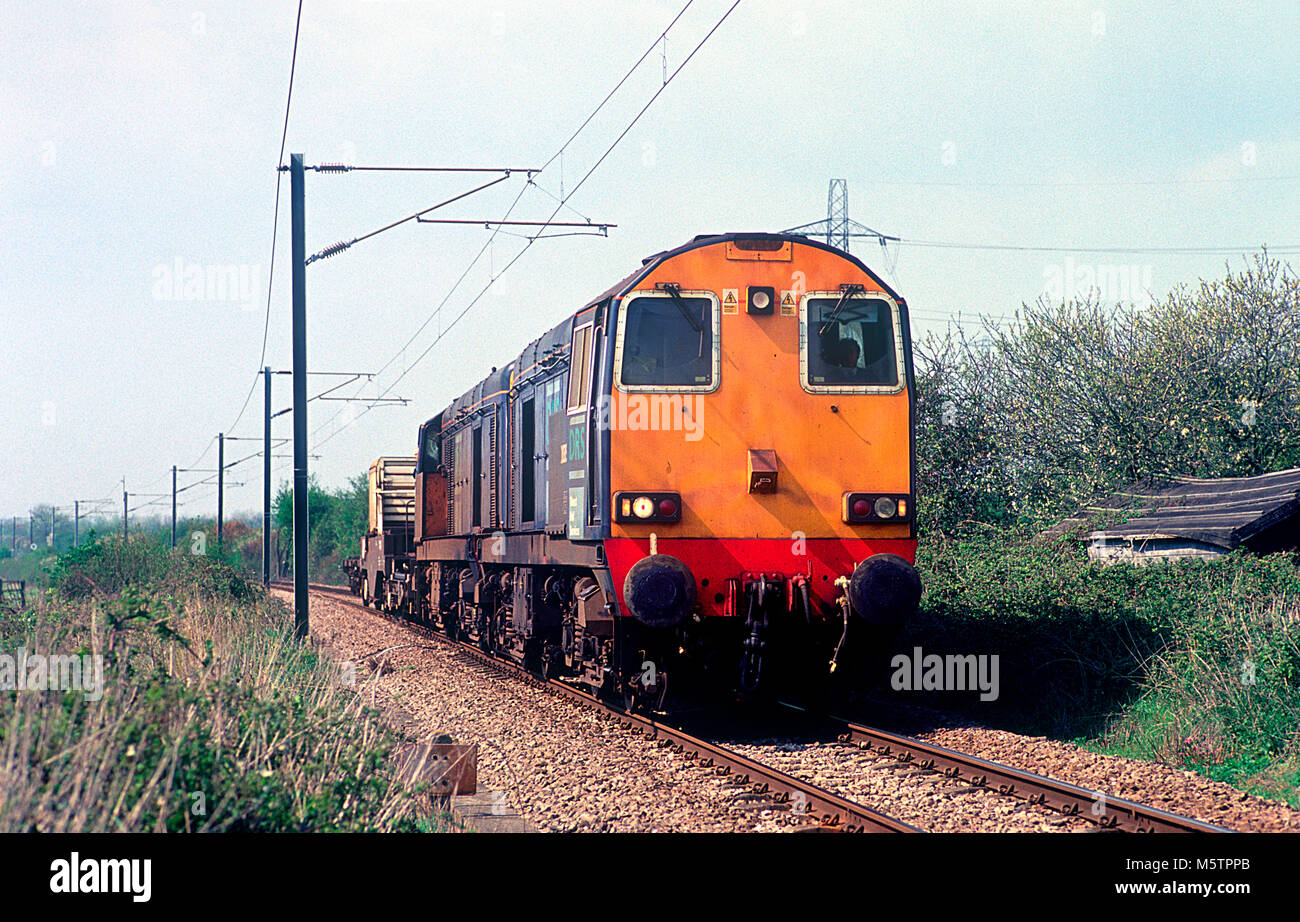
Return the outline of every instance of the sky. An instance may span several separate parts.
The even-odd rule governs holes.
[[[546,220],[592,221],[617,227],[533,242],[476,225],[403,224],[307,267],[309,369],[369,374],[331,396],[405,397],[407,404],[313,401],[309,415],[313,472],[325,486],[339,486],[379,455],[414,452],[417,425],[651,254],[703,233],[778,230],[826,218],[828,180],[847,180],[850,217],[902,242],[854,239],[852,249],[909,300],[916,336],[1009,316],[1022,304],[1103,281],[1104,300],[1140,302],[1223,272],[1263,245],[1294,264],[1300,249],[1300,5],[1082,2],[969,3],[741,1],[682,67],[734,0],[466,2],[435,0],[304,1],[285,146],[312,164],[542,168],[530,184],[522,173],[437,211],[448,218]],[[0,521],[42,504],[119,511],[124,480],[137,515],[169,513],[171,467],[213,469],[217,434],[261,437],[260,367],[291,367],[288,180],[283,181],[271,277],[276,184],[297,12],[296,2],[2,2],[0,25]],[[306,251],[354,239],[502,174],[357,172],[306,175]],[[261,508],[260,464],[255,459],[231,469],[225,507],[236,514]],[[181,515],[215,515],[214,483],[182,491]],[[288,444],[274,458],[276,486],[292,478]],[[570,138],[651,45],[655,47],[576,137]],[[274,409],[290,406],[289,377],[275,377]],[[258,443],[230,442],[227,462],[255,453]],[[312,394],[349,380],[313,377]],[[276,438],[292,434],[288,413],[275,421]],[[180,474],[182,487],[211,475]]]

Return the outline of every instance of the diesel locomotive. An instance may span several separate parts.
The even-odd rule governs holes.
[[[770,684],[834,671],[848,651],[894,631],[918,605],[922,586],[915,568],[914,385],[906,302],[856,257],[812,239],[779,233],[706,235],[656,255],[540,337],[420,427],[415,459],[387,459],[371,477],[371,530],[351,568],[353,587],[369,602],[536,668],[635,703],[662,706],[670,681],[754,692]]]

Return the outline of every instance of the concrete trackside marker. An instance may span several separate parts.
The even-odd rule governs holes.
[[[392,756],[398,780],[405,784],[421,783],[466,831],[486,833],[518,833],[537,832],[507,803],[505,793],[481,790],[477,783],[477,743],[456,744],[447,735],[432,735],[425,725],[399,706],[391,706],[385,710],[384,719],[388,726],[406,739]]]
[[[504,792],[493,792],[484,791],[474,794],[451,797],[451,812],[468,830],[481,833],[528,833],[537,831],[506,803]]]

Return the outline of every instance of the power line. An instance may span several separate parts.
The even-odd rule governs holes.
[[[865,184],[883,186],[979,188],[984,187],[1037,187],[1054,188],[1077,187],[1118,187],[1217,184],[1244,182],[1300,182],[1300,175],[1269,175],[1257,176],[1165,180],[1069,181],[959,181],[893,180],[876,179],[854,180]]]
[[[591,219],[585,214],[568,204],[562,197],[558,196],[540,183],[536,182],[536,176],[529,178],[528,184],[564,207],[591,224]]]
[[[663,31],[650,45],[642,55],[632,66],[612,89],[579,126],[569,138],[543,166],[542,171],[563,154],[564,150],[569,146],[594,118],[661,42],[665,40],[668,33],[691,6],[694,0],[689,0]],[[664,85],[668,82],[665,78]]]
[[[261,354],[258,363],[259,368],[263,365],[268,343],[276,249],[281,181],[281,170],[277,169],[272,241],[268,275],[267,298]],[[282,163],[287,140],[287,133],[296,66],[296,57],[299,41],[302,9],[303,3],[299,0],[295,20],[295,27],[280,149],[277,163]],[[227,431],[234,430],[247,408],[256,389],[257,379],[260,375],[259,371],[234,421]],[[213,436],[189,467],[195,468],[208,453],[217,439]],[[202,480],[178,489],[177,493],[193,488],[211,480]],[[151,486],[166,478],[166,474],[145,486]],[[249,460],[245,457],[227,467]],[[163,500],[156,500],[143,505],[152,505]]]
[[[735,0],[718,21],[672,73],[666,78],[661,86],[604,153],[565,197],[566,200],[574,195],[634,126],[687,64],[721,26],[742,0]],[[551,217],[559,211],[558,207]]]
[[[203,485],[212,484],[218,475],[215,470],[205,477],[178,488],[175,493],[179,494]],[[228,469],[263,455],[260,450],[237,460],[225,463],[224,468]],[[283,438],[272,443],[272,448],[280,447],[291,440]],[[226,441],[239,440],[248,440],[261,441],[261,439],[243,439],[232,436],[227,436]],[[188,469],[178,468],[179,472],[186,472]]]
[[[581,133],[656,48],[691,6],[695,0],[688,0],[664,30],[649,44],[644,52],[578,127],[550,158],[530,177],[528,182],[517,194],[504,213],[506,219],[513,213],[529,186],[540,189],[563,206],[567,203],[569,196],[558,198],[535,181],[537,177],[555,162]],[[488,251],[499,235],[509,235],[497,226],[480,249],[469,262],[434,310],[425,319],[408,339],[380,368],[376,374],[380,375],[403,355],[405,351],[438,316],[473,269]],[[342,409],[312,431],[313,437],[334,423],[343,414]],[[442,337],[447,330],[443,330],[435,341],[435,345]],[[482,295],[481,291],[472,302],[471,307]],[[401,374],[404,377],[409,368]],[[586,216],[574,211],[582,217]],[[506,268],[513,264],[514,259]],[[558,207],[552,217],[558,212]]]
[[[217,442],[217,437],[213,436],[209,441],[201,452],[189,466],[192,468],[198,465],[206,455],[213,445]],[[144,485],[145,490],[163,481],[168,477],[170,472],[168,471],[155,480]],[[108,501],[116,502],[115,498]]]
[[[595,163],[587,171],[579,182],[558,199],[551,193],[533,181],[538,170],[529,176],[529,181],[516,197],[506,212],[507,219],[515,209],[529,185],[535,186],[557,201],[557,206],[551,214],[551,220],[563,207],[582,215],[567,204],[569,200],[621,142],[653,104],[666,88],[732,13],[741,1],[736,0],[670,76],[666,74],[661,86],[635,116]],[[666,29],[661,33],[623,77],[544,166],[543,170],[562,155],[567,147],[572,143],[666,36],[694,1],[688,0]],[[481,298],[501,274],[505,273],[531,246],[536,239],[544,239],[547,235],[540,234],[535,237],[526,238],[525,246],[513,257],[502,271],[494,276],[484,288],[421,355],[398,376],[376,399],[383,399],[429,352],[432,348]],[[394,362],[438,314],[469,272],[491,245],[501,228],[503,222],[488,222],[496,228],[490,238],[470,263],[434,313],[429,316],[415,333],[380,370],[382,372]],[[275,262],[275,245],[278,239],[278,210],[282,168],[277,171],[276,196],[273,224],[273,235],[263,342],[259,366],[264,362],[269,335],[270,306]],[[296,53],[299,39],[302,4],[300,0],[297,12],[293,50],[280,153],[282,163],[287,137],[287,131],[296,63]],[[256,389],[256,378],[229,430],[234,429],[242,418]],[[427,209],[357,239],[365,239],[433,209]],[[212,481],[210,477],[177,489],[182,492]],[[215,441],[214,437],[191,466],[203,459]],[[416,170],[429,168],[361,167],[360,169],[371,169]],[[228,467],[249,459],[245,458],[231,463]],[[346,424],[325,440],[346,428]],[[284,466],[280,464],[275,471],[283,470]],[[259,451],[248,458],[260,456]],[[329,422],[338,418],[338,412]],[[368,406],[363,414],[370,410]],[[493,181],[498,182],[506,177]]]
[[[475,256],[471,260],[435,310],[428,316],[402,346],[379,369],[375,376],[381,375],[414,341],[441,311],[461,284],[501,231],[499,225]],[[528,186],[523,186],[505,213],[508,218],[526,191]],[[326,423],[314,430],[313,435],[340,415],[337,413]]]
[[[611,223],[595,222],[588,220],[583,222],[530,221],[520,220],[449,219],[445,218],[422,218],[417,218],[417,223],[440,224],[480,224],[489,229],[494,226],[527,226],[550,227],[584,227],[602,231],[619,226]]]
[[[316,172],[386,171],[401,172],[486,172],[527,173],[535,172],[537,168],[501,167],[471,167],[423,166],[372,166],[350,165],[338,163],[323,163],[318,165],[305,167]]]
[[[194,467],[201,462],[211,448],[217,441],[217,437],[213,435],[203,450],[189,466],[190,467]]]
[[[655,92],[602,155],[564,197],[565,202],[575,194],[637,123],[645,113],[725,21],[742,0],[736,0],[717,22]],[[429,353],[437,343],[474,305],[494,282],[494,277],[480,293],[439,335],[400,375],[381,392],[380,397],[384,396]],[[534,240],[530,239],[497,276],[503,275],[532,245]],[[563,205],[563,200],[552,212],[547,221],[552,221]]]
[[[272,243],[271,250],[267,291],[267,300],[261,356],[258,363],[260,368],[264,360],[268,341],[273,279],[275,262],[276,242],[278,231],[278,215],[281,174],[277,169],[276,176],[276,188]],[[286,144],[288,123],[296,63],[296,54],[299,40],[302,6],[302,0],[298,1],[288,89],[282,132],[279,161],[283,161],[283,155]],[[233,430],[244,414],[256,388],[257,379],[255,375],[253,383],[233,424],[228,429]],[[196,467],[208,453],[217,440],[214,436],[189,466]],[[167,477],[169,473],[165,473],[154,481],[146,484],[146,488],[155,485]]]
[[[666,36],[695,1],[689,0],[664,29],[650,44],[637,60],[569,137],[541,167],[529,177],[529,185],[539,189],[562,205],[566,204],[568,196],[559,198],[536,182],[538,176],[555,162],[599,113]],[[499,226],[469,264],[440,304],[390,360],[377,373],[382,374],[440,312],[465,277],[486,251],[500,231]],[[507,210],[505,216],[509,217],[526,190],[526,186],[520,192]],[[587,217],[576,211],[582,218]]]
[[[1116,247],[1039,246],[1033,245],[1008,245],[919,240],[901,237],[900,243],[918,247],[972,250],[1024,252],[1094,253],[1105,254],[1175,254],[1198,255],[1232,255],[1255,250],[1259,246],[1222,247],[1191,246],[1185,247]],[[1300,244],[1269,247],[1269,251],[1284,254],[1300,252]]]
[[[553,220],[568,199],[572,197],[626,136],[664,91],[722,25],[742,0],[736,0],[662,84],[600,157],[568,192],[548,217],[547,222]],[[531,247],[537,238],[529,238],[524,245],[498,274],[489,280],[479,293],[405,370],[379,394],[381,399],[427,356],[438,343],[477,303],[500,276],[505,274]],[[326,443],[367,411],[366,410],[317,443],[317,447]]]
[[[278,216],[282,170],[277,168],[272,240],[268,274],[267,299],[261,355],[257,364],[259,369],[263,367],[268,343],[278,227]],[[302,0],[299,0],[297,11],[286,102],[282,131],[282,138],[277,163],[282,167],[287,138],[287,132],[296,64],[296,54],[299,40],[302,5]],[[233,431],[247,409],[257,385],[257,374],[235,420],[225,431]]]
[[[422,215],[469,196],[506,180],[512,175],[511,170],[502,168],[503,175],[497,178],[426,208],[392,222],[379,228],[348,241],[340,241],[305,259],[307,266],[318,260],[330,257],[356,244],[413,220],[419,220]]]

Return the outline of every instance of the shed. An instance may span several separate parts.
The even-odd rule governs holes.
[[[1180,477],[1143,481],[1116,492],[1085,511],[1090,519],[1097,514],[1122,514],[1121,522],[1085,534],[1090,559],[1112,562],[1122,560],[1140,563],[1155,559],[1213,558],[1242,547],[1259,554],[1300,550],[1300,467],[1288,470],[1242,478],[1203,479]],[[1077,517],[1056,528],[1083,521]]]

